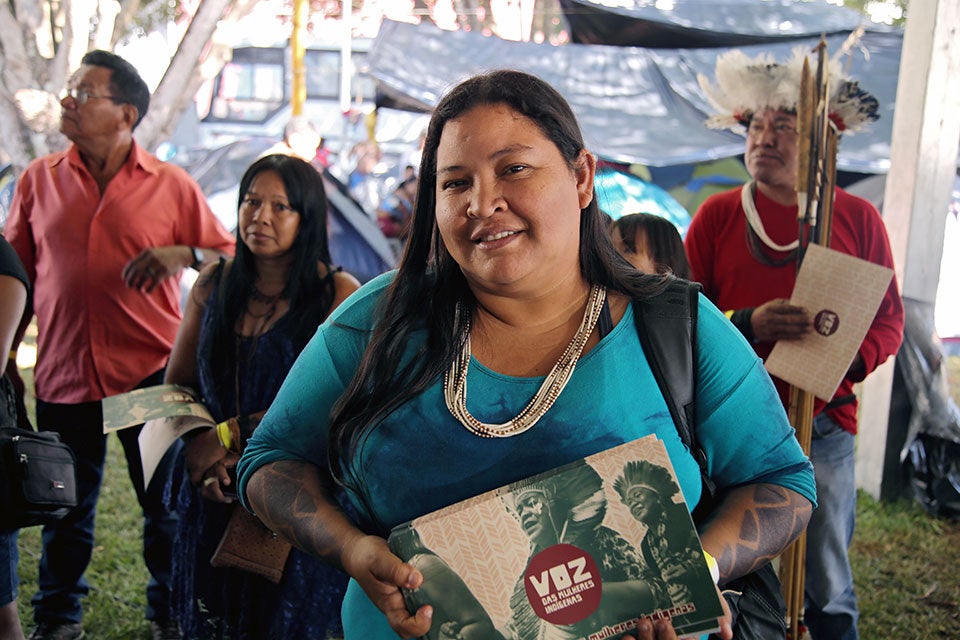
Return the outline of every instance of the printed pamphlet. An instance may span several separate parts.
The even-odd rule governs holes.
[[[639,618],[671,618],[679,636],[705,634],[716,630],[722,607],[691,518],[663,444],[654,436],[648,436],[463,501],[394,528],[388,541],[395,554],[418,568],[425,575],[421,587],[404,594],[410,612],[427,603],[435,608],[428,640],[450,637],[502,640],[535,640],[539,638],[594,640],[617,638],[636,628]]]
[[[778,341],[765,361],[765,366],[768,372],[827,401],[832,398],[855,357],[884,297],[894,273],[892,269],[818,245],[810,245],[806,250],[790,300],[791,304],[805,307],[813,317],[813,331],[799,339]]]
[[[138,437],[144,476],[145,486],[149,486],[151,478],[164,454],[177,439],[194,429],[215,427],[215,423],[205,406],[200,402],[198,393],[190,388],[177,385],[158,385],[104,398],[102,402],[105,434],[138,425],[144,425]]]

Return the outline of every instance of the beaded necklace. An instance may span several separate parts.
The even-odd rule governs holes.
[[[466,408],[467,372],[471,356],[470,333],[470,321],[467,322],[467,337],[460,355],[454,361],[445,376],[443,385],[445,402],[450,413],[469,431],[477,436],[489,438],[519,435],[533,427],[550,409],[569,381],[586,344],[596,325],[606,298],[606,289],[599,285],[592,285],[582,321],[572,340],[544,380],[538,391],[522,411],[515,417],[501,424],[484,423],[474,417]]]

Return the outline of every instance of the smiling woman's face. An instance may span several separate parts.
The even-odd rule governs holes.
[[[580,211],[592,200],[593,158],[584,150],[572,169],[556,146],[533,121],[502,104],[479,105],[446,124],[441,135],[437,153],[436,218],[444,244],[472,286],[491,292],[518,291],[542,291],[547,284],[579,276]]]

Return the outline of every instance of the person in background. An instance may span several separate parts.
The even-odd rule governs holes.
[[[394,250],[399,258],[408,233],[416,196],[418,180],[414,167],[407,167],[401,180],[388,196],[381,202],[376,211],[378,226],[385,237],[394,241]]]
[[[296,357],[327,315],[359,286],[354,278],[330,265],[326,223],[327,203],[319,173],[308,162],[282,153],[258,159],[241,178],[235,259],[206,267],[191,292],[166,373],[164,382],[197,388],[215,421],[263,412],[269,406]],[[174,608],[186,638],[270,638],[274,640],[320,640],[341,635],[339,610],[348,577],[315,557],[293,549],[279,585],[241,569],[211,567],[210,560],[230,519],[236,453],[225,448],[215,429],[189,434],[184,454],[190,481],[182,483],[178,501],[179,523],[174,563]]]
[[[318,152],[321,146],[322,138],[320,134],[309,120],[303,117],[294,117],[285,126],[283,140],[273,145],[264,152],[261,157],[275,154],[292,155],[312,164],[316,161]],[[320,171],[324,170],[325,166],[318,161],[314,166]]]
[[[149,90],[133,65],[107,51],[90,51],[70,80],[62,105],[61,131],[73,143],[67,150],[33,160],[17,182],[5,234],[25,266],[32,283],[38,330],[38,358],[34,376],[38,429],[56,431],[77,457],[78,505],[68,516],[43,528],[43,550],[39,568],[39,588],[32,600],[36,625],[30,640],[73,640],[83,637],[81,601],[90,589],[84,575],[94,547],[94,519],[103,476],[106,448],[100,400],[105,397],[160,383],[181,318],[178,276],[184,268],[197,267],[233,250],[233,239],[212,214],[198,185],[180,168],[160,161],[137,144],[132,134],[149,109]],[[176,621],[169,618],[170,556],[177,517],[161,499],[177,450],[168,451],[149,487],[144,487],[138,441],[139,427],[119,431],[131,479],[144,514],[144,558],[150,574],[146,613],[154,638],[179,638]]]
[[[332,152],[326,145],[326,138],[321,137],[316,148],[313,160],[311,162],[321,170],[328,169],[333,163],[334,157]]]
[[[610,231],[614,246],[635,268],[646,273],[661,273],[665,271],[684,279],[690,279],[690,269],[684,248],[683,241],[675,225],[665,218],[647,213],[637,213],[622,216],[611,224]]]
[[[653,433],[663,438],[690,505],[698,503],[701,487],[700,467],[682,443],[645,357],[630,308],[632,299],[653,296],[671,284],[668,278],[639,273],[618,256],[602,223],[593,188],[596,159],[586,149],[574,114],[560,93],[537,77],[517,71],[495,71],[464,80],[442,98],[432,116],[425,145],[411,233],[399,269],[371,280],[336,310],[301,354],[238,464],[239,497],[270,528],[300,548],[343,568],[352,578],[343,607],[346,637],[380,640],[424,635],[431,626],[431,605],[407,612],[401,590],[419,588],[424,576],[390,552],[384,537],[392,527],[456,502]],[[722,575],[740,575],[773,558],[803,529],[815,499],[811,468],[795,439],[762,365],[736,330],[703,298],[699,310],[697,429],[717,485],[733,489],[702,533],[703,546],[718,559]],[[669,622],[642,620],[634,636],[643,640],[676,638]],[[362,525],[346,517],[330,495],[337,482],[344,484]],[[755,525],[749,544],[739,538],[747,521]],[[732,637],[728,618],[720,620],[724,638]]]
[[[382,151],[374,139],[370,138],[357,143],[350,150],[342,162],[347,165],[346,171],[349,175],[347,182],[349,194],[367,211],[369,215],[374,216],[380,197],[379,189],[380,185],[379,180],[375,172],[382,158]]]
[[[27,273],[16,254],[5,239],[0,236],[0,316],[0,353],[10,352],[18,329],[27,313],[29,298],[29,281]],[[18,613],[17,600],[19,585],[18,564],[19,560],[18,531],[0,530],[0,640],[23,640],[23,632]],[[4,373],[0,378],[0,427],[9,428],[19,426],[17,395],[9,378]]]
[[[798,139],[796,110],[800,89],[802,54],[781,65],[765,54],[751,59],[736,49],[717,58],[716,87],[701,77],[701,85],[719,112],[707,124],[746,132],[745,164],[753,180],[743,186],[709,197],[700,207],[684,240],[694,279],[702,284],[704,293],[727,314],[761,357],[766,359],[778,340],[796,340],[813,330],[809,310],[788,303],[795,284],[798,245],[797,200]],[[848,551],[854,532],[856,501],[854,438],[857,431],[857,402],[852,387],[898,350],[903,334],[904,312],[894,276],[852,364],[830,403],[816,398],[810,456],[815,468],[819,506],[809,522],[805,571],[805,623],[813,640],[856,640],[858,609]],[[881,216],[871,204],[836,187],[829,248],[891,268],[894,260]],[[841,73],[838,62],[831,60],[829,116],[840,131],[852,131],[877,118],[878,101]],[[789,384],[779,379],[774,379],[785,407],[789,401]]]

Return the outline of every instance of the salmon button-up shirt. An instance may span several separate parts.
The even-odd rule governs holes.
[[[234,239],[212,214],[198,185],[183,169],[157,159],[134,143],[126,162],[102,194],[75,147],[31,161],[18,181],[4,233],[27,269],[34,286],[34,305],[38,326],[38,358],[34,375],[36,396],[47,402],[70,404],[99,400],[106,396],[128,391],[166,364],[181,320],[179,280],[169,277],[150,293],[127,287],[121,275],[125,265],[145,248],[184,245],[233,253]]]

